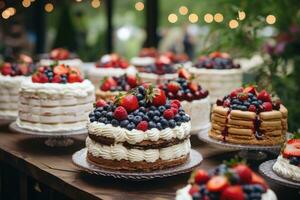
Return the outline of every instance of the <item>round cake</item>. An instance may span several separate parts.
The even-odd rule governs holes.
[[[97,102],[95,110],[89,115],[90,119],[88,126],[89,135],[86,140],[86,145],[88,150],[87,157],[88,161],[101,167],[115,170],[136,171],[150,171],[172,167],[185,163],[189,157],[190,149],[191,148],[189,139],[191,126],[190,121],[190,117],[186,114],[178,101],[168,100],[163,90],[154,88],[150,85],[136,87],[128,93],[120,95],[116,98],[114,102],[106,102],[102,100]]]
[[[280,176],[289,180],[292,181],[300,182],[300,134],[298,133],[299,134],[295,134],[292,138],[287,141],[282,150],[280,155],[278,156],[277,160],[273,166],[273,171]]]
[[[287,130],[287,117],[288,111],[281,103],[279,99],[272,101],[271,97],[267,91],[263,90],[261,92],[257,92],[254,86],[248,86],[248,87],[236,89],[222,99],[218,99],[215,105],[213,106],[211,119],[212,123],[212,128],[209,135],[212,138],[226,142],[238,144],[257,145],[276,145],[281,144],[285,141],[285,137]]]
[[[225,95],[234,89],[241,86],[242,84],[243,75],[242,70],[238,64],[234,64],[232,58],[226,53],[215,52],[207,56],[201,56],[195,64],[190,68],[188,68],[191,73],[195,74],[195,77],[199,84],[206,88],[210,93],[211,101],[214,102],[221,96]]]
[[[217,167],[209,172],[207,172],[201,169],[197,170],[193,173],[187,186],[177,191],[175,200],[244,200],[277,200],[275,193],[271,190],[265,181],[259,175],[254,172],[246,165],[242,163],[231,163],[226,164],[222,164]]]
[[[21,82],[29,78],[28,76],[33,72],[34,66],[31,58],[25,55],[20,55],[19,59],[15,62],[7,62],[3,63],[1,67],[0,82],[0,115],[4,117],[17,117],[18,113],[19,91]]]
[[[191,117],[191,132],[194,133],[204,128],[209,128],[210,122],[210,111],[211,109],[208,91],[202,88],[198,83],[193,80],[193,76],[187,72],[185,68],[181,68],[178,72],[178,78],[174,80],[169,81],[162,86],[166,94],[169,99],[175,99],[179,100],[186,113]]]
[[[130,61],[130,63],[138,68],[141,68],[146,67],[155,63],[155,59],[158,55],[158,51],[154,48],[143,48],[140,52],[138,56],[137,57],[133,57]]]
[[[17,125],[22,128],[35,131],[46,132],[56,132],[78,130],[86,128],[89,113],[90,113],[93,108],[93,104],[95,100],[95,89],[89,80],[83,80],[82,76],[77,68],[67,66],[63,65],[56,65],[40,67],[30,80],[23,81],[21,85],[20,94],[19,115],[17,121]]]
[[[117,77],[121,76],[125,74],[133,74],[137,73],[134,67],[129,65],[128,61],[117,54],[106,54],[108,55],[103,55],[99,61],[94,66],[89,69],[88,70],[88,77],[96,87],[99,87],[102,79],[106,77],[110,77],[114,76]]]
[[[112,99],[120,93],[129,91],[130,90],[136,87],[142,83],[140,77],[137,75],[129,75],[125,74],[119,77],[110,77],[104,78],[101,84],[99,89],[97,89],[96,94],[96,100],[102,99],[107,101]]]

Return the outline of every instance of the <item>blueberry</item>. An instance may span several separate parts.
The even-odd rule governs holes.
[[[247,111],[247,107],[242,105],[241,106],[240,104],[239,109],[243,111]]]
[[[160,116],[161,115],[160,111],[156,110],[154,112],[155,117],[156,116]]]
[[[110,120],[113,118],[113,113],[112,112],[108,112],[106,115],[107,119]]]
[[[257,184],[256,184],[252,186],[254,192],[264,193],[265,190],[264,189],[261,185]]]
[[[146,115],[144,113],[140,112],[136,114],[138,115],[136,116],[141,116],[142,118]]]
[[[90,117],[90,122],[92,122],[96,121],[95,117],[93,116],[94,117]]]
[[[146,106],[147,105],[145,100],[140,100],[139,102],[139,106]]]
[[[110,111],[109,108],[110,110],[110,106],[108,105],[106,105],[102,108],[106,111]]]
[[[174,118],[174,119],[176,122],[181,120],[181,116],[178,114],[176,114]]]
[[[149,121],[149,117],[146,115],[144,115],[143,118],[144,121]]]
[[[248,97],[253,98],[254,96],[254,94],[252,93],[248,93]]]
[[[154,113],[151,109],[148,113],[147,111],[147,115],[150,119],[151,118],[154,116]]]
[[[243,185],[243,191],[248,194],[250,194],[252,192],[253,188],[253,186],[251,185]]]
[[[158,110],[162,113],[167,109],[163,106],[159,106]]]
[[[185,89],[183,90],[187,89],[188,85],[188,83],[186,81],[181,84],[182,89]]]
[[[258,101],[252,101],[252,104],[256,106],[256,107],[260,105],[259,104]]]
[[[101,116],[101,112],[100,112],[96,110],[94,113],[95,117],[98,118]]]
[[[232,102],[232,104],[239,104],[239,100],[237,99],[233,99]]]
[[[105,117],[100,117],[98,120],[98,122],[105,123],[107,120],[107,118]]]
[[[156,116],[153,117],[154,122],[159,122],[160,121],[160,117]]]
[[[249,194],[250,199],[261,199],[262,194],[260,193],[253,192]]]
[[[156,125],[159,130],[162,130],[163,129],[162,124],[158,122]]]
[[[92,113],[89,113],[89,117],[94,117],[95,116],[94,112],[90,112]]]
[[[145,95],[145,88],[143,86],[139,86],[138,88],[138,92],[143,95]]]
[[[180,126],[181,124],[180,120],[179,122],[178,120],[176,123],[177,126]]]
[[[167,120],[166,119],[162,119],[161,122],[162,127],[165,128],[169,126],[169,124]]]
[[[257,97],[255,96],[254,96],[250,99],[253,101],[257,101]]]
[[[103,116],[106,116],[107,112],[107,110],[106,112],[105,110],[101,112],[102,117]]]
[[[249,105],[251,104],[247,101],[243,102],[243,105],[247,107],[251,106]]]
[[[120,124],[121,127],[127,127],[129,123],[129,121],[127,120],[122,120]],[[130,123],[132,123],[131,121]]]
[[[134,119],[134,115],[130,114],[129,116],[128,114],[128,119],[129,121],[133,121]]]
[[[150,120],[149,125],[150,130],[152,128],[156,128],[156,122],[155,124],[152,120],[151,122]]]
[[[156,107],[155,106],[151,106],[150,109],[150,110],[155,111],[156,109]]]
[[[131,122],[125,127],[129,130],[131,130],[135,128],[135,124]]]
[[[289,163],[292,165],[296,165],[296,167],[299,163],[299,161],[297,157],[291,157]]]
[[[111,124],[115,127],[119,126],[119,122],[115,119],[114,118],[111,122]]]
[[[133,121],[136,125],[137,124],[141,121],[142,121],[142,117],[140,116],[135,116]]]
[[[135,115],[137,115],[139,112],[139,110],[136,110],[132,113]]]
[[[145,113],[146,113],[146,108],[144,107],[140,107],[139,110],[140,112]]]
[[[179,113],[178,111],[179,115],[183,116],[184,114],[185,116],[185,112],[183,111],[179,111]]]
[[[171,119],[170,121],[169,119],[169,124],[170,128],[174,128],[176,125],[176,124],[175,120]]]
[[[140,93],[136,95],[137,99],[140,100],[144,99],[144,98],[143,94]]]

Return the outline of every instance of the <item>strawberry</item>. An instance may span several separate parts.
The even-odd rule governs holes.
[[[200,170],[197,170],[195,174],[194,179],[197,184],[203,184],[207,183],[208,179],[209,181],[209,176],[207,172],[203,170],[199,169]]]
[[[295,156],[299,157],[300,155],[300,139],[289,139],[287,143],[282,153],[283,153],[283,157],[288,158],[286,157]]]
[[[103,91],[109,91],[111,88],[110,84],[108,82],[104,82],[101,86],[100,89]]]
[[[81,76],[76,74],[69,74],[68,79],[68,81],[69,83],[82,82],[83,80]]]
[[[139,106],[137,97],[131,94],[129,94],[125,96],[120,100],[120,106],[122,106],[129,112],[131,112],[137,109],[138,109]]]
[[[238,99],[242,101],[244,101],[248,100],[248,93],[239,93],[238,95]]]
[[[125,120],[127,118],[128,114],[125,108],[121,106],[118,106],[115,110],[113,114],[114,118],[120,121],[123,120]]]
[[[192,185],[192,186],[189,191],[189,193],[192,197],[194,195],[192,194],[198,193],[200,189],[201,188],[197,185],[196,184]]]
[[[117,81],[111,77],[109,77],[104,81],[107,82],[108,82],[111,87],[113,87],[117,86]]]
[[[32,82],[35,83],[40,83],[41,81],[39,76],[38,73],[36,73],[32,75]]]
[[[96,102],[96,107],[103,107],[107,105],[107,102],[104,100],[101,99]]]
[[[223,200],[242,200],[246,199],[244,197],[244,193],[242,187],[238,185],[234,186],[230,186],[225,189],[222,191],[220,199]]]
[[[260,176],[253,172],[252,173],[252,179],[251,183],[254,184],[258,184],[264,187],[265,191],[268,189],[268,186],[264,179]]]
[[[250,183],[252,179],[252,170],[247,166],[243,164],[238,164],[238,165],[234,167],[234,171],[238,174],[242,183]]]
[[[212,177],[207,183],[206,186],[208,190],[208,191],[213,192],[219,192],[225,189],[229,184],[229,183],[226,177],[222,176],[216,176]]]
[[[64,65],[57,65],[59,66],[55,66],[53,70],[54,74],[60,75],[67,74],[69,72],[69,68]]]
[[[222,57],[222,53],[218,51],[216,51],[209,54],[210,59],[211,58],[213,58]]]
[[[155,96],[153,98],[152,104],[155,106],[159,106],[167,104],[166,103],[166,101],[167,99],[164,91],[160,89],[157,89],[155,92]]]
[[[172,81],[168,83],[167,87],[168,91],[172,92],[174,94],[178,93],[176,92],[179,91],[181,87],[180,87],[179,83],[175,82],[176,81]]]
[[[138,123],[137,128],[139,130],[141,130],[145,132],[147,129],[148,131],[148,122],[146,121],[142,121]]]
[[[125,69],[129,66],[128,62],[124,60],[120,60],[119,63],[119,67]]]
[[[187,80],[190,79],[191,75],[188,73],[186,69],[182,68],[180,70],[179,68],[178,75],[180,78],[183,78]]]
[[[48,83],[49,81],[48,77],[44,74],[40,74],[39,79],[40,77],[40,83]]]
[[[43,71],[45,71],[47,67],[45,66],[40,67],[38,68],[38,72],[43,73],[45,72]]]
[[[261,105],[263,106],[263,110],[266,111],[272,111],[273,107],[271,102],[265,102]]]
[[[59,75],[55,75],[52,80],[53,83],[60,83],[61,81],[61,76]]]
[[[131,87],[133,88],[137,86],[138,82],[137,78],[135,77],[137,76],[131,75],[127,75],[127,82],[130,86]]]
[[[254,86],[249,86],[245,88],[244,87],[243,93],[251,93],[255,95],[257,94],[257,92]]]
[[[248,111],[252,112],[256,112],[256,106],[254,105],[250,105],[248,109]]]
[[[188,88],[194,93],[197,91],[198,91],[199,88],[197,83],[193,82],[191,82],[188,84]]]
[[[1,69],[1,73],[4,75],[10,75],[12,71],[12,68],[10,63],[4,63]]]
[[[174,113],[172,109],[167,109],[163,112],[163,116],[164,118],[170,120],[168,119],[173,119],[174,117]]]
[[[267,91],[265,90],[263,90],[258,94],[257,99],[258,99],[264,102],[271,102],[271,97]]]
[[[237,97],[239,93],[243,92],[244,89],[242,88],[238,88],[234,90],[230,93],[230,97],[232,98]]]
[[[55,48],[57,49],[53,49],[50,53],[50,58],[59,60],[63,60],[68,59],[69,55],[70,54],[68,50],[61,48]]]

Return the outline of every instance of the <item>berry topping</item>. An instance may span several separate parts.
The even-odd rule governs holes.
[[[197,170],[195,174],[194,179],[197,184],[206,184],[210,177],[209,176],[207,172],[203,170],[199,169],[200,170]]]
[[[227,187],[224,191],[222,191],[220,200],[244,200],[245,198],[244,199],[244,194],[243,190],[241,186],[231,186]]]
[[[245,90],[242,92],[247,93],[251,93],[255,95],[257,94],[257,92],[255,88],[255,86],[249,86],[243,89]]]
[[[272,109],[272,103],[268,102],[264,102],[262,106],[263,106],[263,110],[266,111],[272,111],[273,107]]]
[[[116,54],[109,54],[102,56],[102,57],[99,62],[96,63],[96,67],[101,68],[120,68],[125,69],[129,67],[128,61],[121,57],[120,55]]]
[[[252,171],[248,166],[243,164],[240,164],[234,167],[234,171],[239,175],[240,179],[241,182],[244,183],[250,183],[252,179]]]
[[[207,56],[201,56],[199,57],[197,62],[195,65],[196,68],[215,69],[221,69],[219,70],[226,69],[240,68],[240,65],[238,64],[234,64],[232,58],[230,58],[229,54],[225,53],[217,52],[213,52]]]
[[[153,98],[153,102],[152,100],[153,105],[158,106],[167,104],[166,103],[166,101],[167,99],[164,91],[160,89],[157,89],[155,92],[155,94]]]
[[[21,54],[17,60],[16,62],[5,62],[1,65],[0,66],[0,71],[2,75],[7,76],[18,76],[22,75],[23,76],[27,76],[31,74],[33,72],[34,66],[30,57],[23,54]]]
[[[300,157],[300,139],[290,139],[286,144],[284,149],[282,153],[283,153],[283,157],[287,158],[293,156],[295,156]]]
[[[129,112],[133,111],[137,109],[138,109],[139,105],[139,103],[137,97],[131,94],[128,94],[121,98],[120,102],[120,106],[122,106]]]
[[[268,186],[264,179],[260,176],[253,172],[252,173],[252,178],[251,183],[254,184],[258,184],[262,186],[263,186],[263,187],[265,190],[265,192],[268,188]]]
[[[146,121],[142,121],[138,123],[137,128],[139,130],[145,131],[148,130],[148,122]]]
[[[257,99],[258,99],[264,102],[271,102],[271,97],[267,91],[263,90],[258,94]]]
[[[67,50],[63,48],[55,48],[57,49],[53,49],[50,53],[50,58],[56,60],[65,60],[69,58],[70,56],[70,52]]]
[[[185,68],[181,68],[178,72],[178,75],[179,77],[187,80],[190,79],[191,75],[189,74]]]
[[[181,89],[180,84],[174,81],[172,81],[168,83],[167,86],[168,91],[169,91],[174,94],[176,93]]]
[[[169,120],[174,118],[174,113],[172,109],[168,109],[163,112],[163,116],[164,118]]]
[[[120,106],[118,106],[115,110],[113,114],[114,118],[116,118],[118,120],[124,120],[126,119],[128,115],[126,109],[124,107]]]
[[[208,181],[206,185],[208,190],[211,192],[219,192],[225,189],[229,184],[228,179],[226,177],[222,176],[215,176],[213,177]]]
[[[96,102],[96,107],[103,107],[107,105],[107,102],[101,99]]]
[[[108,77],[104,78],[101,84],[100,89],[103,91],[128,91],[141,84],[142,83],[139,77],[137,76],[131,75],[127,75],[125,74],[119,77]]]
[[[248,111],[252,112],[256,112],[257,110],[255,105],[251,105],[248,107]]]

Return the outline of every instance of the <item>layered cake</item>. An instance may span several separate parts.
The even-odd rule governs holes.
[[[159,55],[157,50],[154,48],[143,48],[140,52],[138,56],[137,57],[133,57],[130,62],[132,62],[130,63],[138,68],[141,68],[146,67],[155,63],[155,58]]]
[[[39,67],[36,73],[32,75],[31,80],[23,81],[21,85],[20,93],[19,115],[17,121],[18,126],[25,129],[44,132],[54,132],[78,130],[86,128],[89,113],[90,113],[93,108],[93,104],[95,100],[95,89],[89,80],[83,80],[81,73],[77,68],[66,66],[62,64],[60,65],[56,65]]]
[[[277,160],[273,166],[273,171],[280,176],[284,178],[288,179],[292,181],[300,182],[300,134],[295,134],[292,138],[287,141],[282,150],[281,153],[277,159]]]
[[[191,117],[191,126],[192,124],[191,132],[196,132],[204,128],[208,128],[210,123],[210,102],[209,98],[208,91],[201,87],[198,83],[193,80],[193,76],[187,72],[185,68],[181,68],[178,72],[178,78],[174,80],[169,81],[162,86],[166,94],[169,99],[175,99],[179,100],[186,113]]]
[[[124,58],[117,54],[107,54],[102,56],[100,60],[92,67],[88,70],[88,77],[92,82],[95,86],[99,87],[99,85],[102,79],[106,77],[110,77],[114,76],[117,77],[121,76],[125,74],[133,74],[137,73],[134,67],[129,65],[128,61]]]
[[[20,55],[19,59],[14,62],[5,62],[1,65],[0,84],[0,115],[4,117],[17,117],[18,111],[19,91],[21,83],[24,79],[29,79],[29,75],[34,71],[34,65],[31,58],[25,55]]]
[[[275,145],[282,144],[285,140],[285,135],[287,131],[287,117],[288,113],[287,109],[283,106],[279,100],[272,101],[271,96],[264,90],[257,92],[254,86],[248,86],[248,87],[236,89],[222,99],[218,99],[212,110],[212,117],[211,115],[212,127],[209,136],[215,139],[230,143],[254,145]]]
[[[211,92],[210,93],[211,101],[214,102],[221,96],[224,96],[235,88],[240,87],[242,84],[243,75],[242,70],[239,65],[234,63],[232,59],[227,53],[214,52],[207,56],[200,56],[196,63],[195,63],[193,67],[189,68],[191,73],[195,74],[196,80],[204,87]]]
[[[88,126],[89,135],[86,140],[86,145],[88,150],[87,157],[88,161],[101,167],[115,170],[136,171],[149,171],[167,168],[179,165],[185,163],[189,157],[190,149],[191,148],[189,139],[191,126],[190,121],[190,117],[186,114],[178,101],[168,100],[163,90],[148,85],[146,86],[140,86],[128,93],[117,96],[113,103],[101,100],[96,103],[96,108],[90,115],[90,122]]]
[[[99,88],[96,92],[96,98],[97,100],[102,99],[108,101],[106,100],[111,100],[121,92],[126,92],[136,87],[142,83],[142,82],[139,76],[137,75],[129,75],[125,74],[119,77],[108,77],[104,78]]]
[[[262,177],[257,174],[251,170],[248,166],[242,163],[231,163],[229,164],[222,164],[217,167],[209,172],[201,169],[196,170],[192,175],[190,179],[189,184],[185,187],[177,191],[175,200],[259,200],[277,200],[275,193],[269,188],[267,184]]]

